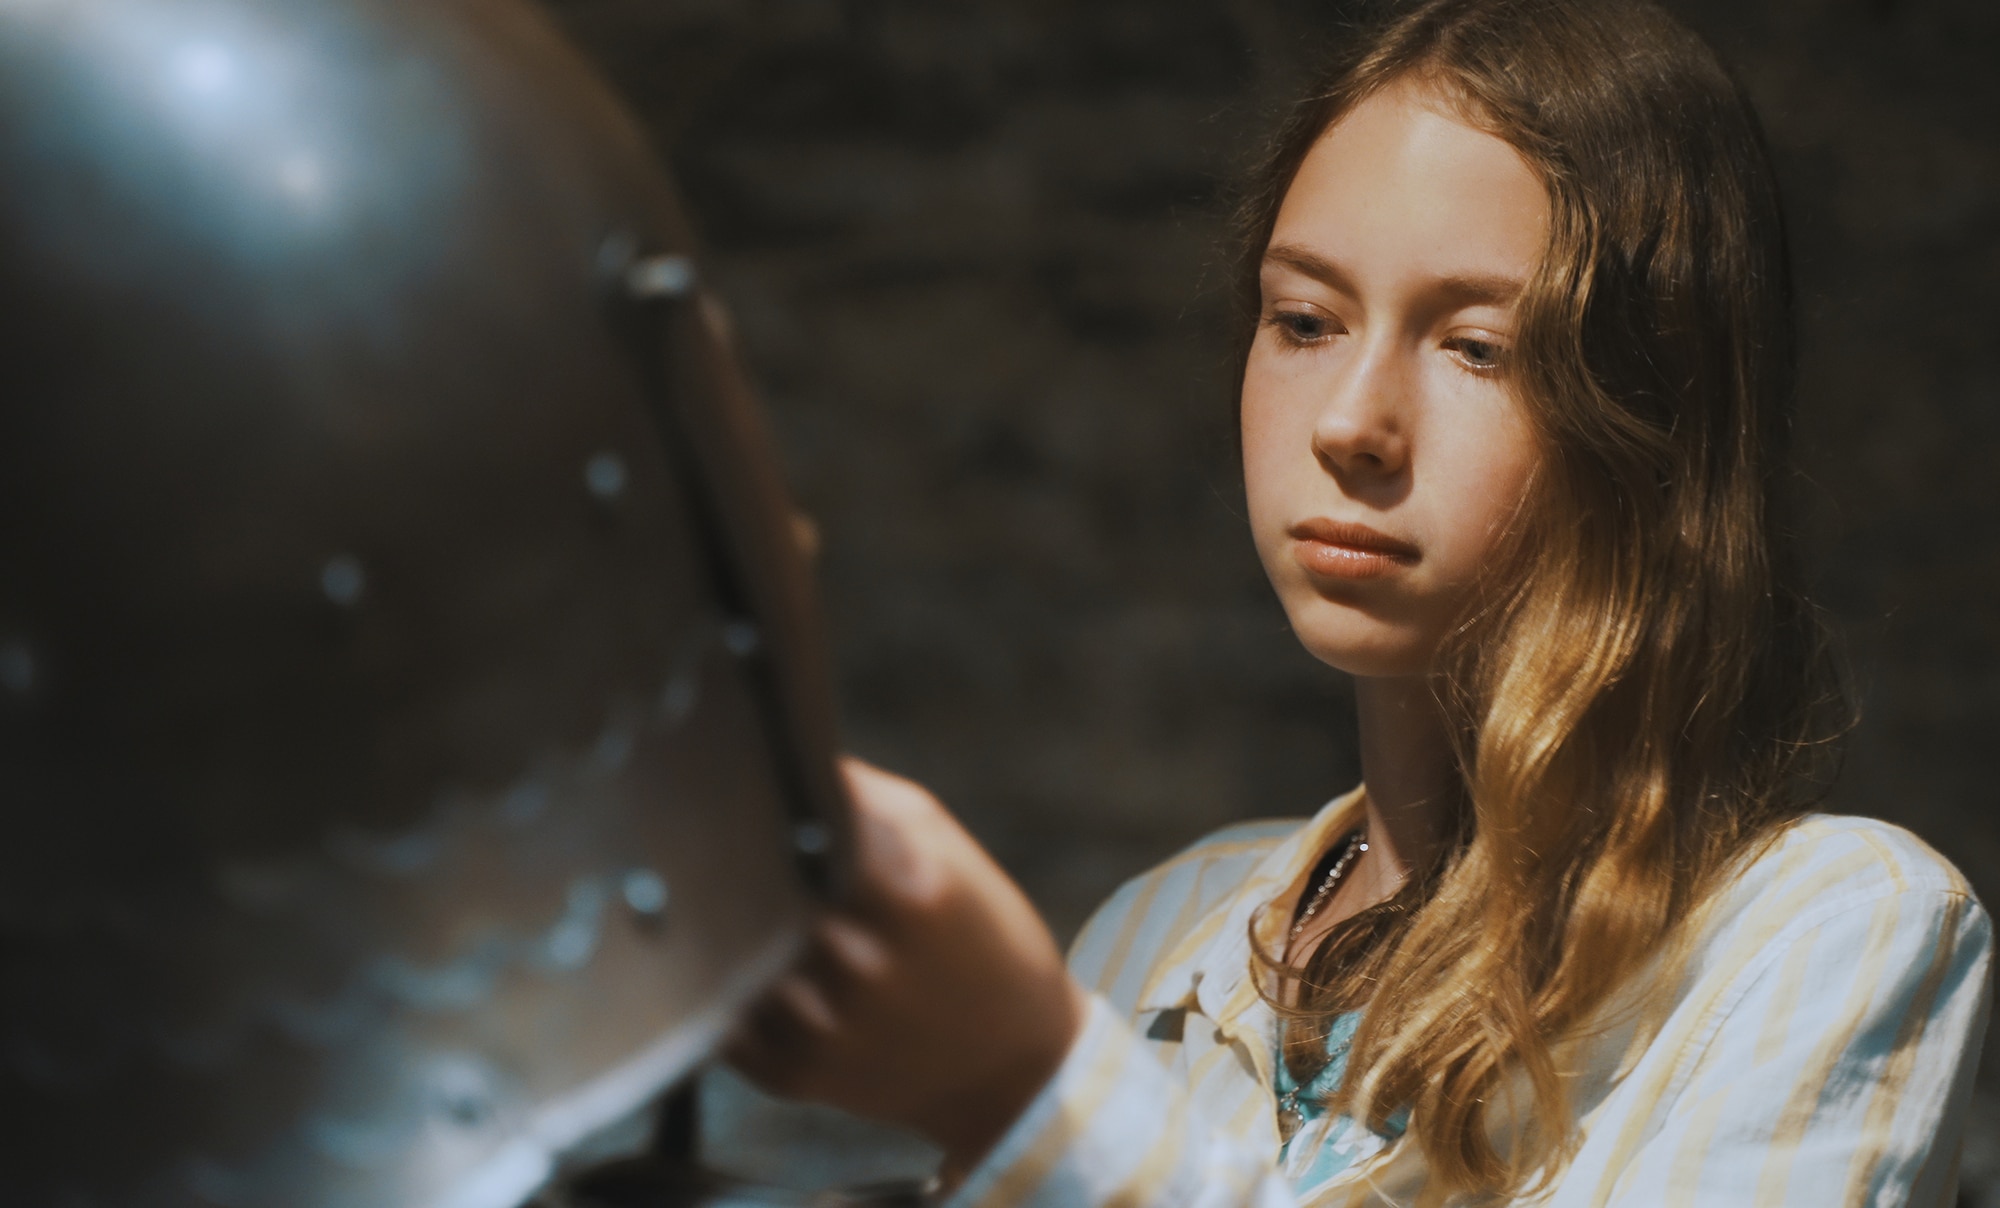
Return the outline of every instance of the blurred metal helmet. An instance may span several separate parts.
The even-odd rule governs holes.
[[[567,1149],[686,1073],[739,1005],[788,959],[844,844],[825,674],[772,460],[696,274],[671,191],[635,125],[523,0],[0,0],[0,971],[0,1109],[10,1131],[0,1193],[5,1205],[505,1206],[534,1191]]]

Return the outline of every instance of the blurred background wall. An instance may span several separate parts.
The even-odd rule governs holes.
[[[1352,5],[1276,0],[547,0],[646,120],[676,170],[777,421],[795,490],[823,532],[822,572],[853,748],[930,784],[1018,876],[1065,938],[1116,883],[1216,826],[1242,817],[1306,813],[1357,779],[1347,687],[1296,648],[1244,532],[1230,426],[1229,315],[1222,296],[1229,183]],[[1681,0],[1673,5],[1739,68],[1765,118],[1788,192],[1803,303],[1805,461],[1814,484],[1812,543],[1821,599],[1842,619],[1866,704],[1835,805],[1909,825],[1966,869],[1989,903],[2000,903],[2000,814],[1992,785],[2000,725],[2000,52],[2000,7],[1987,0]],[[1989,1049],[1964,1202],[2000,1208],[2000,1056]]]

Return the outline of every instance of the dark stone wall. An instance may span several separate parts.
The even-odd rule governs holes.
[[[1278,0],[548,0],[647,120],[676,167],[780,429],[793,484],[824,533],[822,569],[854,749],[931,784],[1015,872],[1064,934],[1119,880],[1219,824],[1247,816],[1304,813],[1357,778],[1347,690],[1292,642],[1243,531],[1230,431],[1230,319],[1222,295],[1227,184],[1318,46],[1341,31],[1342,5]],[[2000,9],[1986,0],[1685,0],[1675,6],[1739,67],[1766,118],[1794,220],[1805,344],[1803,443],[1813,486],[1812,550],[1823,600],[1844,623],[1866,706],[1836,805],[1913,826],[2000,902],[2000,825],[1986,764],[2000,722],[2000,255]],[[2000,1206],[2000,1062],[1990,1055],[1965,1202]]]

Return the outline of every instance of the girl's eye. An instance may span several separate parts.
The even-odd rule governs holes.
[[[1282,310],[1273,313],[1266,321],[1276,329],[1283,340],[1294,345],[1312,344],[1339,332],[1339,326],[1325,315],[1308,311]]]
[[[1497,341],[1472,337],[1455,337],[1445,342],[1445,347],[1454,353],[1467,368],[1483,373],[1495,372],[1504,367],[1506,348]]]

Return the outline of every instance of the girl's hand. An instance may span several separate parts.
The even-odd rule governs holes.
[[[842,766],[855,809],[856,883],[853,899],[820,920],[804,959],[748,1011],[724,1051],[729,1062],[771,1093],[821,1102],[913,1129],[937,1142],[946,1152],[945,1177],[953,1182],[983,1156],[1055,1073],[1080,1028],[1085,1012],[1085,992],[1070,979],[1052,937],[1026,896],[923,787],[850,758]]]

